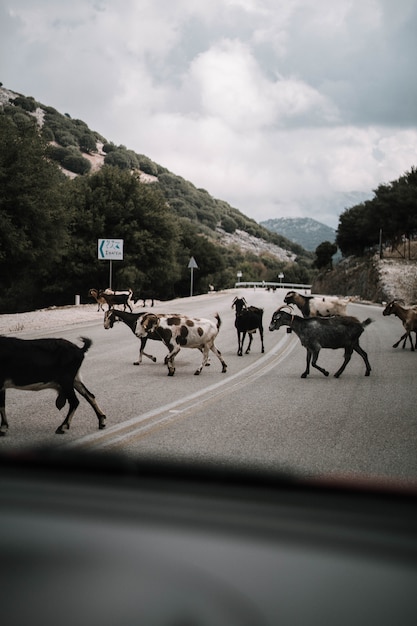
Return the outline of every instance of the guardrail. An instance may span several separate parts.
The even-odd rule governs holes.
[[[235,282],[235,288],[246,288],[251,287],[255,288],[274,289],[281,288],[297,290],[304,290],[311,291],[311,284],[301,284],[281,282],[252,281],[248,281],[246,282]]]

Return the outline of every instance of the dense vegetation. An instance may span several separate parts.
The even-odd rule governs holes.
[[[336,242],[344,256],[360,256],[369,251],[373,251],[380,243],[395,246],[405,238],[409,240],[414,238],[417,234],[417,169],[413,166],[410,172],[407,172],[398,179],[387,184],[381,184],[374,192],[374,198],[370,200],[345,210],[340,217],[336,238]]]
[[[189,258],[194,255],[199,268],[194,273],[194,293],[206,292],[211,283],[218,289],[234,286],[237,270],[241,270],[246,280],[276,281],[279,273],[283,271],[288,281],[309,282],[314,272],[312,268],[313,255],[281,236],[270,232],[224,202],[211,197],[208,192],[171,173],[144,156],[108,142],[82,123],[21,95],[0,109],[0,312],[22,311],[40,307],[73,303],[75,294],[80,294],[86,303],[89,288],[109,286],[109,263],[98,259],[97,244],[99,238],[124,239],[124,259],[113,263],[113,288],[132,287],[136,293],[152,289],[161,300],[189,294],[190,285]],[[281,261],[271,254],[256,255],[244,252],[237,246],[222,247],[219,242],[218,226],[229,232],[240,229],[296,253],[297,262]],[[83,155],[94,152],[98,141],[104,145],[105,165],[97,172],[91,174],[89,161]],[[141,183],[137,169],[157,177],[158,182],[150,184]],[[33,114],[40,107],[44,113],[42,131]],[[62,173],[62,167],[80,176],[68,177]]]

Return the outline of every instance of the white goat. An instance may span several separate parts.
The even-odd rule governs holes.
[[[335,296],[304,296],[294,291],[289,291],[286,295],[284,299],[285,304],[292,304],[297,306],[305,318],[310,317],[327,317],[333,315],[346,315],[346,308],[351,298],[342,299]]]

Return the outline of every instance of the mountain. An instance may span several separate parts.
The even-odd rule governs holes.
[[[308,251],[314,252],[320,243],[325,241],[334,242],[336,235],[336,230],[311,218],[277,218],[260,222],[260,224],[272,232],[279,233],[286,238],[293,242],[298,244]]]

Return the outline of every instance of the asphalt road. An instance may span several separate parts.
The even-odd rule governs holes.
[[[64,329],[44,336],[61,336],[74,341],[81,335],[92,337],[94,343],[82,367],[83,379],[107,414],[107,429],[99,432],[95,415],[90,406],[82,399],[69,432],[56,436],[55,429],[65,418],[65,408],[58,414],[54,391],[30,392],[8,390],[6,403],[10,427],[8,436],[0,438],[0,447],[7,450],[41,446],[65,447],[114,452],[128,455],[186,459],[223,465],[248,466],[299,473],[308,476],[326,475],[417,480],[417,428],[415,382],[417,352],[391,348],[402,333],[401,321],[393,317],[383,318],[381,306],[350,304],[347,311],[362,319],[370,316],[374,321],[362,334],[361,345],[368,353],[372,368],[371,376],[366,378],[363,360],[356,353],[340,378],[326,377],[314,369],[308,379],[299,378],[305,367],[305,351],[296,336],[282,329],[272,332],[268,330],[273,311],[281,304],[285,292],[241,291],[249,303],[264,307],[265,355],[261,355],[259,336],[254,337],[251,354],[238,357],[232,300],[239,292],[235,290],[180,300],[156,307],[155,312],[179,312],[209,318],[217,311],[223,322],[216,344],[228,364],[228,372],[223,374],[215,355],[199,377],[192,374],[202,359],[199,351],[182,349],[176,360],[176,375],[168,378],[163,358],[167,350],[158,342],[149,342],[147,347],[157,358],[156,364],[145,358],[141,367],[132,365],[138,356],[139,342],[122,322],[105,331],[100,315],[97,322]],[[322,350],[318,362],[333,374],[343,361],[343,351]],[[29,333],[28,337],[42,336],[38,333]]]

